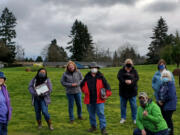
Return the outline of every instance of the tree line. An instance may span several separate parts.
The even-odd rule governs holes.
[[[105,49],[105,47],[99,45],[94,43],[91,35],[88,30],[88,26],[79,20],[75,20],[71,28],[69,37],[70,41],[67,43],[67,47],[64,48],[58,44],[56,39],[52,39],[50,43],[41,50],[41,55],[37,57],[35,61],[46,61],[54,62],[67,61],[70,59],[76,61],[91,61],[112,62],[113,66],[118,66],[122,64],[126,58],[131,58],[137,64],[153,64],[157,63],[160,58],[162,58],[166,60],[168,64],[172,64],[176,63],[178,67],[180,63],[180,39],[178,31],[174,34],[168,34],[168,27],[165,20],[161,16],[156,25],[153,29],[153,34],[151,38],[152,40],[148,48],[148,52],[146,56],[142,56],[137,52],[136,47],[128,43],[120,47],[112,53],[109,48]],[[0,61],[11,63],[15,61],[34,61],[34,59],[30,58],[24,58],[25,54],[23,48],[14,41],[16,37],[16,33],[15,29],[17,22],[15,15],[6,7],[2,12],[0,19]]]

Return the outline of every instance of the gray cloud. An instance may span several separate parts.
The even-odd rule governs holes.
[[[156,1],[154,2],[149,5],[144,9],[145,11],[154,12],[166,12],[175,11],[178,7],[179,9],[180,3],[179,1],[174,2],[176,1]]]
[[[118,4],[130,5],[134,5],[138,0],[41,0],[45,2],[50,2],[56,4],[54,5],[60,4],[69,6],[73,8],[73,7],[76,8],[74,7],[90,6],[112,6]]]
[[[162,15],[159,11],[154,14],[154,12],[141,12],[145,9],[146,11],[150,11],[149,7],[156,8],[151,6],[153,4],[148,5],[148,3],[141,7],[138,7],[139,2],[145,1],[143,0],[38,0],[31,0],[27,1],[23,0],[3,0],[3,2],[0,0],[0,11],[6,6],[14,13],[17,19],[18,23],[16,27],[17,35],[16,42],[24,48],[25,48],[25,54],[30,57],[40,55],[43,48],[50,43],[52,39],[56,38],[58,42],[58,45],[65,47],[67,46],[67,42],[71,40],[68,37],[69,34],[74,21],[77,19],[81,21],[88,26],[88,29],[92,36],[95,44],[104,48],[108,48],[112,51],[122,46],[128,42],[133,45],[135,45],[138,49],[141,55],[145,55],[147,51],[147,48],[151,40],[150,38],[152,35],[152,29],[161,15],[166,21],[169,27],[169,32],[175,32],[176,29],[180,29],[179,22],[180,24],[179,13],[179,9],[175,7],[176,10],[171,10],[173,3]],[[167,5],[167,2],[162,2],[161,6],[162,5]]]

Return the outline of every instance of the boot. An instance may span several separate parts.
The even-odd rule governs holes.
[[[52,126],[51,120],[48,120],[47,123],[50,130],[54,130],[54,128]]]
[[[108,134],[105,128],[104,128],[102,129],[101,130],[101,134],[104,135],[108,135]]]
[[[85,119],[81,116],[77,118],[80,120],[84,120]]]
[[[91,127],[88,131],[88,132],[92,132],[96,131],[96,127],[95,126],[91,126]]]
[[[37,120],[38,125],[38,129],[41,129],[42,128],[42,124],[41,120]]]

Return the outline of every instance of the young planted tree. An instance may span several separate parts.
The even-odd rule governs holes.
[[[119,66],[119,58],[116,51],[115,51],[113,55],[113,66],[115,67]]]
[[[13,62],[15,58],[16,55],[15,50],[16,50],[15,47],[15,42],[11,41],[15,38],[16,38],[16,34],[15,27],[17,23],[16,24],[16,19],[13,13],[8,10],[10,9],[6,8],[2,11],[2,15],[0,17],[0,38],[9,49],[10,50],[10,54],[7,60],[7,62]]]
[[[74,24],[73,24],[71,32],[69,37],[71,38],[71,41],[67,43],[70,45],[65,49],[68,49],[72,54],[71,59],[75,60],[76,61],[82,61],[82,60],[86,61],[90,61],[94,59],[94,49],[91,35],[90,34],[88,31],[88,30],[87,26],[82,23],[81,21],[75,20]]]
[[[148,48],[149,52],[147,54],[148,57],[147,62],[150,63],[157,63],[160,58],[160,52],[161,48],[163,48],[167,43],[166,44],[167,35],[168,27],[165,21],[161,16],[157,23],[157,27],[156,25],[154,29],[153,27],[153,36],[150,38],[152,38],[152,42],[150,44]]]

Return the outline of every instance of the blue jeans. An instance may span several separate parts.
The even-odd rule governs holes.
[[[146,135],[168,135],[168,130],[166,130],[168,129],[164,130],[154,133],[145,129],[146,133]],[[137,128],[136,128],[133,133],[133,135],[142,135],[141,130]]]
[[[135,120],[136,120],[137,108],[136,100],[136,96],[133,97],[129,99],[123,98],[121,95],[120,98],[120,102],[121,114],[121,118],[126,119],[126,111],[127,101],[129,100],[131,108],[132,119]]]
[[[97,126],[96,121],[96,112],[98,117],[99,117],[100,127],[100,129],[106,128],[106,121],[104,113],[104,103],[99,103],[101,104],[87,104],[87,109],[89,113],[89,118],[91,126],[95,126],[96,127]]]
[[[78,117],[82,117],[82,111],[81,96],[81,91],[80,93],[74,94],[67,94],[68,102],[68,106],[69,116],[70,120],[74,120],[73,108],[74,106],[74,100],[75,100],[77,107],[77,111]]]
[[[8,124],[6,123],[0,123],[0,135],[7,135],[7,128]]]
[[[43,114],[46,121],[50,120],[50,116],[48,112],[48,107],[45,102],[44,99],[45,98],[41,98],[37,97],[39,98],[34,98],[34,105],[36,116],[36,120],[39,121],[41,120],[41,111],[42,113]]]

